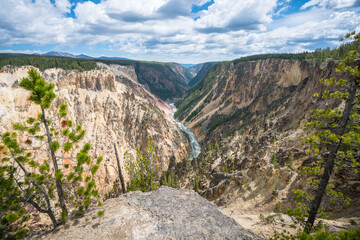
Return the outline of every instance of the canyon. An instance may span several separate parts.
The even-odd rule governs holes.
[[[341,109],[344,105],[337,101],[326,101],[312,96],[327,89],[319,80],[323,78],[348,77],[335,71],[337,61],[327,60],[321,63],[312,60],[268,58],[264,59],[201,64],[194,67],[196,73],[191,73],[178,64],[162,64],[141,62],[128,64],[110,61],[97,62],[97,69],[82,71],[53,68],[41,71],[41,75],[48,81],[55,84],[57,97],[50,111],[55,112],[59,105],[65,103],[69,106],[69,117],[83,125],[87,132],[84,141],[92,144],[91,156],[105,156],[97,174],[96,184],[102,196],[119,197],[121,190],[118,177],[116,158],[113,143],[118,147],[121,165],[124,166],[122,155],[127,151],[135,157],[137,148],[144,150],[148,138],[152,137],[160,154],[160,171],[172,175],[181,189],[176,192],[163,187],[159,189],[165,201],[172,202],[169,196],[180,195],[195,196],[193,192],[184,189],[192,189],[204,198],[218,206],[223,213],[257,234],[252,238],[269,237],[273,232],[273,225],[268,226],[257,216],[261,214],[270,215],[279,210],[294,206],[292,189],[307,189],[306,180],[299,172],[301,167],[309,165],[312,160],[306,153],[307,147],[301,144],[301,137],[307,136],[311,132],[304,127],[310,118],[312,110],[329,106]],[[14,122],[38,115],[39,109],[27,100],[27,93],[17,86],[21,78],[27,76],[27,72],[33,66],[4,66],[0,72],[0,132],[9,131]],[[323,206],[333,211],[335,217],[346,223],[349,217],[360,220],[360,178],[358,174],[346,171],[336,171],[331,183],[353,201],[346,207],[341,201],[331,205],[329,199],[323,200]],[[160,224],[168,227],[158,215],[151,217],[147,215],[150,208],[158,208],[164,202],[153,201],[155,195],[135,193],[106,201],[104,208],[113,213],[111,208],[121,202],[120,209],[133,213],[142,212],[147,216],[139,222],[149,229],[149,236],[165,234],[156,230]],[[181,124],[192,130],[200,143],[197,154],[190,155],[193,150],[190,141]],[[124,210],[123,206],[141,198],[140,210],[133,207]],[[135,225],[136,217],[130,221],[134,228],[130,231],[122,229],[122,234],[133,234],[138,231]],[[75,234],[63,228],[52,237],[61,238],[62,234]],[[99,226],[108,226],[108,220],[114,222],[108,215],[105,221],[99,220]],[[94,235],[90,226],[97,223],[81,222]],[[188,197],[189,205],[201,200]],[[176,104],[177,110],[174,114],[171,102]],[[123,168],[126,183],[130,179]],[[169,212],[177,203],[166,207]],[[234,223],[234,229],[243,229]],[[339,228],[347,226],[344,222]]]
[[[313,161],[306,153],[306,145],[302,145],[301,138],[310,134],[310,130],[305,130],[305,125],[310,119],[312,110],[329,106],[341,109],[343,105],[338,101],[328,101],[314,97],[315,92],[322,94],[328,87],[319,80],[333,77],[344,78],[348,77],[335,71],[337,63],[331,60],[320,63],[311,60],[281,59],[260,59],[262,60],[224,62],[216,64],[207,72],[206,76],[193,87],[179,105],[175,116],[196,133],[203,149],[199,157],[192,162],[191,166],[180,165],[172,170],[179,172],[181,187],[196,189],[200,195],[220,206],[223,211],[242,222],[259,222],[258,217],[261,214],[269,215],[276,210],[293,207],[293,189],[306,189],[308,185],[300,170],[303,166],[307,166]],[[360,176],[352,171],[336,171],[331,183],[339,190],[352,199],[351,204],[345,207],[341,200],[332,205],[329,198],[324,199],[322,205],[333,213],[338,218],[351,216],[356,218],[360,216],[359,208],[360,204]],[[259,234],[268,234],[274,231],[254,224],[251,229]]]

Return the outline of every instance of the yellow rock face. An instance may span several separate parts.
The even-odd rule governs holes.
[[[170,160],[181,161],[191,150],[188,140],[184,134],[164,111],[157,107],[158,104],[164,110],[170,109],[166,104],[149,93],[144,89],[131,77],[136,76],[133,69],[112,66],[107,69],[87,71],[83,72],[65,71],[61,69],[49,69],[41,73],[45,79],[57,85],[55,90],[57,97],[48,113],[54,113],[60,104],[68,104],[68,117],[73,120],[75,124],[81,124],[87,131],[84,142],[90,142],[92,146],[91,154],[94,158],[102,155],[104,159],[97,174],[97,183],[99,191],[104,194],[112,190],[118,178],[117,166],[113,144],[117,144],[121,165],[124,166],[123,159],[124,152],[128,151],[135,155],[136,148],[145,148],[148,137],[153,137],[158,150],[161,154],[160,164],[161,170],[167,170]],[[40,111],[39,107],[27,100],[28,92],[16,86],[20,79],[27,76],[27,72],[31,66],[18,68],[4,67],[0,73],[0,132],[12,130],[13,122],[23,122],[29,117],[36,117]],[[130,87],[117,81],[121,78],[129,77],[128,82],[133,82],[135,86]],[[124,168],[123,173],[127,178]]]

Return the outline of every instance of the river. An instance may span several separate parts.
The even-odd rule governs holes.
[[[177,110],[175,105],[172,102],[170,105],[173,110],[174,110],[174,113],[170,114],[170,116],[177,124],[180,129],[188,135],[192,149],[192,152],[189,157],[191,162],[194,158],[198,157],[201,152],[201,147],[199,143],[195,134],[188,128],[174,118],[174,114],[176,111]]]

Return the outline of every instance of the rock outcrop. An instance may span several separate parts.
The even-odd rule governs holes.
[[[192,239],[196,240],[207,239],[219,240],[227,239],[231,240],[240,239],[244,239],[248,240],[261,238],[256,236],[236,223],[234,219],[226,216],[220,212],[217,206],[204,199],[194,192],[189,190],[178,190],[166,187],[162,187],[155,191],[147,193],[135,192],[128,193],[117,198],[108,200],[99,210],[105,210],[105,215],[99,219],[96,215],[97,211],[94,210],[86,214],[80,219],[73,220],[68,222],[51,233],[41,236],[33,237],[36,239],[90,239],[94,240],[113,239],[131,240],[144,239]]]
[[[136,154],[136,148],[144,149],[148,138],[152,137],[157,147],[157,151],[161,153],[160,158],[160,170],[166,170],[170,162],[179,162],[191,152],[190,144],[185,134],[179,129],[174,121],[167,115],[171,108],[162,101],[149,93],[140,84],[136,83],[134,68],[123,66],[104,67],[100,70],[96,70],[80,72],[74,71],[65,71],[61,69],[48,69],[41,73],[45,79],[56,85],[55,91],[58,96],[55,100],[49,112],[55,113],[60,104],[67,103],[69,111],[69,118],[73,120],[75,124],[82,124],[87,133],[84,142],[90,142],[92,146],[92,157],[103,156],[104,160],[98,170],[96,183],[102,195],[108,193],[115,187],[118,178],[117,165],[113,144],[117,145],[121,165],[124,166],[123,155],[125,151]],[[29,93],[17,86],[22,77],[26,77],[30,66],[24,67],[4,67],[0,73],[0,131],[12,130],[12,123],[24,121],[29,117],[36,117],[40,110],[37,106],[27,100]],[[128,79],[124,85],[124,79]]]

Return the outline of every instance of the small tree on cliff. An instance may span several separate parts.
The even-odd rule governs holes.
[[[349,204],[350,199],[344,197],[343,194],[334,190],[334,185],[328,183],[334,169],[348,169],[357,173],[360,165],[360,76],[359,72],[360,58],[358,50],[348,51],[348,56],[338,64],[336,72],[348,72],[350,76],[347,80],[334,78],[322,80],[331,89],[324,92],[321,96],[315,93],[315,97],[321,97],[325,99],[332,98],[344,103],[344,108],[336,108],[320,109],[313,111],[312,120],[305,127],[314,130],[312,135],[304,138],[304,142],[309,145],[309,149],[307,153],[314,159],[312,166],[303,168],[303,172],[310,176],[307,180],[314,191],[307,193],[302,190],[295,190],[295,199],[299,208],[286,211],[291,215],[300,223],[304,223],[304,232],[308,234],[313,228],[316,217],[320,214],[326,216],[324,209],[319,207],[323,198],[326,194],[332,202],[336,199],[342,200],[347,204]],[[359,42],[360,35],[354,32],[346,35],[346,38],[354,39]]]
[[[158,174],[159,169],[158,165],[159,157],[159,153],[155,149],[155,145],[153,139],[149,137],[147,144],[144,154],[138,149],[137,150],[136,160],[130,153],[126,152],[124,154],[125,168],[130,178],[130,182],[129,186],[127,190],[130,191],[135,191],[139,190],[145,192],[155,190],[159,187],[159,183],[156,182],[156,177]]]
[[[29,220],[31,212],[35,211],[48,214],[55,228],[58,224],[56,208],[61,208],[60,218],[64,220],[68,213],[67,204],[73,209],[73,214],[81,214],[94,200],[99,198],[99,194],[95,187],[95,183],[93,178],[103,158],[99,157],[94,165],[88,154],[91,148],[88,142],[80,151],[76,151],[78,142],[82,139],[86,132],[81,125],[74,126],[71,120],[65,118],[67,114],[67,105],[60,105],[58,113],[51,120],[46,114],[56,96],[54,92],[54,85],[47,82],[33,69],[28,72],[29,78],[22,78],[19,86],[31,92],[29,100],[40,106],[41,112],[36,118],[28,118],[25,123],[16,123],[13,127],[16,132],[0,134],[2,144],[0,144],[0,157],[1,161],[0,172],[0,201],[1,205],[0,222],[0,237],[8,235],[18,229],[18,237],[26,232],[25,223]],[[57,199],[58,203],[53,206],[52,199]]]

